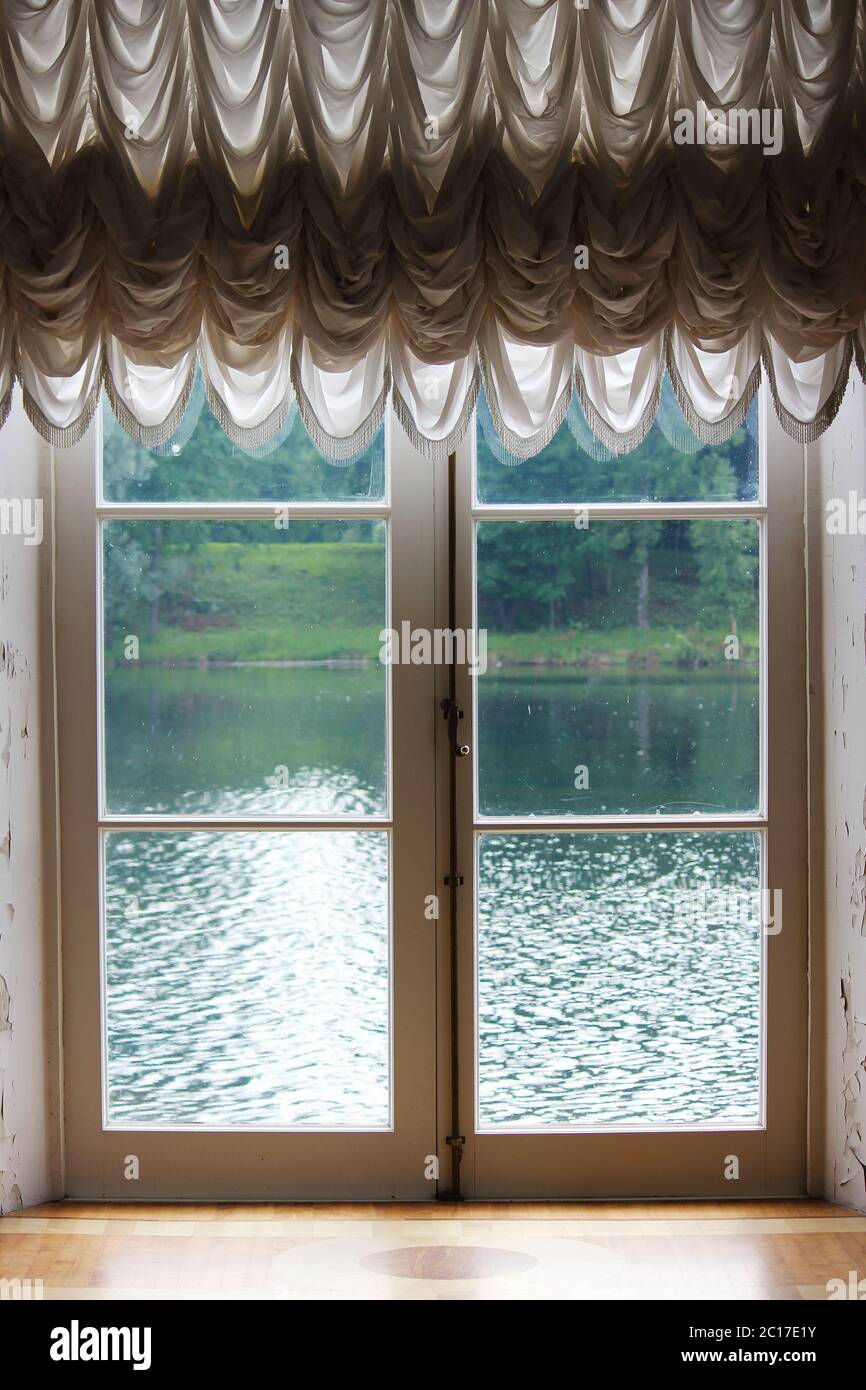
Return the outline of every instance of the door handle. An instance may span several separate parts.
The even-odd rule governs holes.
[[[448,729],[449,743],[452,754],[455,758],[468,757],[471,751],[469,744],[461,744],[458,739],[458,725],[464,716],[463,711],[456,702],[447,697],[439,703],[443,712],[443,716],[448,723]]]

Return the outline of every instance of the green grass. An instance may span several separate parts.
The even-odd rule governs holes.
[[[134,601],[112,619],[105,656],[110,661],[122,661],[125,635],[138,635],[141,661],[146,664],[189,662],[238,662],[377,658],[385,607],[384,546],[352,542],[313,544],[207,542],[186,555],[166,548],[166,563],[180,564],[180,574],[171,598],[162,600],[158,631],[151,637],[149,605]]]
[[[173,594],[161,602],[158,630],[150,637],[150,609],[139,600],[113,615],[106,648],[106,661],[124,664],[123,639],[131,633],[139,637],[141,662],[146,665],[282,661],[378,660],[379,632],[384,625],[385,547],[377,543],[258,544],[210,541],[186,553],[166,548],[165,560],[179,568]],[[532,664],[592,669],[653,669],[710,665],[743,670],[757,661],[757,632],[741,631],[739,665],[724,660],[722,651],[727,629],[688,625],[693,609],[688,585],[666,586],[661,577],[656,585],[656,623],[646,632],[637,632],[633,626],[589,626],[521,632],[488,631],[488,660],[490,667]]]
[[[384,607],[385,575],[384,546],[376,544],[354,543],[293,544],[210,542],[192,553],[183,589],[192,596],[201,595],[215,614],[228,615],[241,627],[246,617],[262,627],[282,626],[290,617],[298,627],[324,627],[330,625],[374,624],[378,632]],[[184,617],[189,607],[182,603],[180,617]]]
[[[378,659],[380,628],[320,627],[314,628],[289,625],[282,627],[254,627],[187,630],[162,626],[156,637],[142,639],[139,659],[142,664],[217,663]],[[107,660],[124,665],[122,639],[116,637],[106,648]]]
[[[740,647],[739,664],[724,659],[724,643],[728,634],[726,629],[711,630],[692,628],[680,630],[667,626],[657,626],[643,632],[623,627],[597,631],[578,629],[499,634],[493,631],[488,634],[488,665],[542,664],[572,666],[585,669],[605,668],[632,669],[682,668],[697,665],[721,665],[742,670],[756,665],[758,657],[757,631],[739,633]]]

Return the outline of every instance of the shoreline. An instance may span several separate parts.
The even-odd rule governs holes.
[[[523,660],[489,659],[486,674],[520,670],[568,672],[597,675],[633,675],[648,676],[668,674],[698,673],[735,679],[744,675],[759,676],[759,662],[750,660],[712,663],[702,660],[670,662],[646,661],[618,661],[602,658],[573,662],[540,658]],[[384,669],[386,665],[373,658],[334,657],[317,659],[235,660],[214,659],[144,660],[105,659],[105,670],[117,670],[133,668],[152,670],[299,669]]]

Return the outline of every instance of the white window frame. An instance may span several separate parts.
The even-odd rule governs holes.
[[[80,443],[64,453],[57,466],[57,625],[67,1182],[69,1196],[147,1199],[336,1199],[423,1199],[436,1194],[428,1157],[436,1153],[435,1040],[436,929],[424,917],[425,895],[435,892],[433,676],[431,668],[397,664],[390,668],[389,722],[390,802],[386,816],[303,817],[122,816],[106,814],[101,802],[100,747],[102,720],[100,523],[109,519],[151,518],[274,519],[275,507],[287,505],[290,517],[383,519],[390,528],[389,565],[390,625],[433,626],[434,478],[425,460],[415,452],[393,416],[389,419],[390,478],[385,503],[106,503],[96,495],[102,428],[99,414]],[[391,959],[392,1125],[378,1130],[110,1124],[105,1113],[105,1072],[101,846],[106,831],[180,829],[261,832],[377,829],[388,833],[391,844]],[[138,1156],[140,1178],[132,1183],[123,1175],[127,1154]]]
[[[448,669],[406,665],[393,668],[392,817],[340,820],[340,829],[379,825],[394,838],[393,1001],[395,1127],[389,1133],[106,1128],[102,1111],[98,849],[100,833],[97,763],[99,666],[96,466],[99,420],[80,443],[57,458],[57,608],[68,1195],[123,1198],[422,1199],[436,1195],[429,1159],[437,1156],[446,1193],[451,1159],[451,965],[447,908],[449,747],[438,702],[447,694]],[[765,381],[761,409],[761,496],[756,504],[594,505],[588,515],[624,519],[668,516],[755,515],[761,522],[763,751],[762,804],[758,815],[703,819],[704,828],[759,828],[765,837],[764,883],[784,890],[784,926],[780,935],[766,938],[766,1111],[762,1125],[748,1129],[583,1129],[560,1133],[481,1133],[475,1122],[474,847],[478,834],[502,822],[474,819],[475,757],[457,761],[459,870],[457,982],[463,1196],[480,1198],[800,1195],[806,1188],[806,745],[804,448],[786,436],[770,408]],[[448,627],[448,468],[416,453],[391,413],[389,417],[391,504],[406,523],[391,532],[391,626]],[[471,494],[474,427],[457,451],[456,626],[473,628],[472,537],[475,520],[501,515],[572,516],[575,507],[477,507]],[[580,830],[619,828],[695,828],[698,817],[580,817]],[[291,516],[381,515],[387,505],[288,505]],[[274,515],[269,504],[194,507],[170,504],[170,515]],[[457,668],[457,697],[465,712],[460,737],[474,746],[473,688],[466,668]],[[254,824],[264,833],[286,827],[331,828],[332,821],[263,818]],[[181,818],[190,828],[247,828],[247,821]],[[133,1186],[122,1175],[128,1153],[138,1154],[143,1178]],[[724,1158],[733,1152],[740,1157],[740,1181],[724,1180]],[[428,894],[439,897],[439,922],[424,917]],[[106,824],[147,827],[147,819],[102,817]],[[534,821],[532,831],[555,830],[560,821]]]
[[[806,1185],[807,948],[806,734],[804,448],[786,435],[770,405],[766,379],[760,397],[760,482],[757,502],[641,503],[483,504],[474,496],[474,430],[458,450],[457,623],[476,628],[474,527],[479,520],[574,518],[576,506],[592,520],[754,518],[760,525],[761,797],[755,814],[545,817],[483,817],[477,812],[477,758],[458,764],[460,871],[464,878],[459,901],[459,1034],[462,1132],[465,1138],[463,1192],[471,1198],[803,1195]],[[576,1125],[514,1130],[483,1128],[478,1123],[475,882],[478,838],[485,832],[527,833],[678,830],[751,830],[761,833],[761,887],[783,890],[783,930],[777,935],[763,934],[761,1034],[762,1055],[761,1118],[756,1125]],[[458,699],[466,713],[461,735],[475,748],[475,676],[458,671]],[[739,1179],[725,1178],[730,1154],[739,1157]]]

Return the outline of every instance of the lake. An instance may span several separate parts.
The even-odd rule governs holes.
[[[383,1127],[390,1122],[387,885],[388,835],[381,831],[121,832],[105,836],[109,1118],[115,1124]],[[757,927],[758,837],[750,832],[669,832],[485,836],[478,841],[479,1119],[483,1127],[634,1124],[757,1123],[759,1118],[761,936]],[[109,668],[106,679],[107,807],[114,813],[343,815],[385,813],[384,669],[373,665],[277,667]],[[489,815],[751,811],[758,805],[758,688],[754,674],[693,670],[622,674],[523,667],[489,671],[481,680],[478,732],[481,810]],[[434,886],[418,884],[420,930],[424,898]]]

